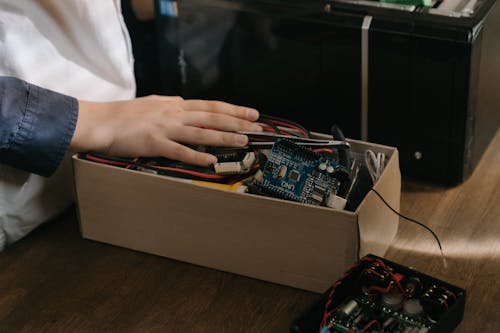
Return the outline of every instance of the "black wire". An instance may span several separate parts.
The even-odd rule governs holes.
[[[208,180],[214,182],[222,182],[227,183],[237,178],[234,175],[222,176],[216,179],[213,178],[194,175],[187,172],[194,172],[209,176],[217,174],[211,170],[183,164],[181,165],[174,163],[171,165],[150,165],[139,160],[134,162],[132,158],[120,158],[92,152],[93,153],[83,153],[82,157],[86,159],[84,155],[88,155],[111,162],[123,163],[135,167],[139,167],[155,171],[160,175],[175,176],[181,178],[200,180]],[[175,168],[187,171],[186,172],[171,170],[162,169],[161,167]],[[89,160],[100,164],[100,162],[91,160]],[[119,165],[114,165],[112,166],[123,167]]]
[[[284,130],[285,129],[280,129],[280,131],[281,133],[279,134],[286,134],[297,137],[298,136],[297,134],[290,131]]]
[[[270,120],[276,120],[282,122],[287,123],[291,125],[295,126],[299,128],[305,132],[308,138],[311,136],[310,131],[302,125],[293,121],[287,119],[269,115],[265,114],[260,114],[260,116],[259,121]]]
[[[114,162],[129,164],[133,166],[137,164],[137,162],[134,162],[134,158],[127,158],[115,157],[93,152],[88,152],[84,153],[80,153],[80,156],[86,160],[85,156],[88,155],[93,156],[97,158]]]
[[[275,132],[275,133],[279,134],[283,134],[281,133],[282,131],[277,127],[279,126],[277,126],[273,123],[264,119],[261,120],[259,117],[259,121],[260,121],[265,124],[271,127]]]
[[[441,243],[438,236],[435,233],[431,228],[420,222],[412,218],[406,216],[402,214],[397,211],[383,198],[381,194],[376,191],[375,189],[371,188],[371,192],[372,190],[382,201],[386,206],[396,214],[401,217],[422,227],[429,231],[433,236],[437,242],[441,252],[441,254],[444,258],[444,256]]]
[[[361,234],[360,229],[359,216],[358,214],[354,214],[356,215],[357,234],[358,241],[357,248],[357,260],[359,261],[361,258]]]
[[[103,154],[92,152],[88,152],[88,154],[97,158],[115,162],[130,164],[131,166],[147,168],[153,170],[162,170],[161,167],[168,167],[182,169],[188,171],[196,172],[205,174],[210,175],[215,175],[215,172],[209,168],[199,167],[181,162],[164,158],[154,159],[156,158],[141,158],[134,162],[134,158],[126,158],[110,156]],[[156,164],[148,164],[148,160],[151,162],[158,161],[162,163]]]

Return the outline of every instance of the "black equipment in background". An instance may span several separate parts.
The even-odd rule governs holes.
[[[346,136],[395,146],[399,148],[401,169],[404,175],[446,184],[458,184],[470,175],[500,124],[500,94],[496,91],[500,83],[500,5],[494,0],[448,0],[444,2],[433,0],[431,6],[390,4],[377,1],[353,0],[297,0],[293,1],[263,0],[181,0],[156,0],[162,93],[179,94],[186,98],[218,99],[254,107],[265,113],[292,119],[315,131],[328,133],[330,124],[336,123],[343,129]]]

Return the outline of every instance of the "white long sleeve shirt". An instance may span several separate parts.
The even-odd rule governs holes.
[[[13,76],[48,89],[83,100],[96,101],[106,101],[132,99],[135,95],[135,82],[133,70],[133,59],[130,41],[121,13],[121,4],[119,0],[0,0],[0,75]],[[41,223],[57,215],[72,202],[72,182],[69,164],[67,159],[51,178],[45,178],[0,164],[0,249],[24,236]]]

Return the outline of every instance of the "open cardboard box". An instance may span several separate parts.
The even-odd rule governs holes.
[[[105,165],[81,159],[76,154],[73,158],[75,189],[81,232],[84,238],[90,239],[217,269],[316,292],[323,292],[361,255],[372,253],[382,257],[395,236],[398,226],[398,216],[391,212],[373,192],[369,192],[355,212],[343,211],[250,194],[233,192],[189,183],[183,180]],[[368,149],[387,154],[387,163],[384,171],[374,187],[393,208],[399,209],[401,185],[398,155],[396,148],[349,140],[353,152],[362,152]],[[314,134],[322,139],[328,136]]]

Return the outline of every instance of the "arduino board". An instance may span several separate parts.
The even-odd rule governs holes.
[[[322,154],[317,153],[287,140],[279,140],[274,144],[263,171],[263,178],[259,189],[264,193],[288,200],[315,205],[327,206],[331,207],[339,199],[336,195],[340,185],[340,181],[338,175],[341,166],[335,159]]]

